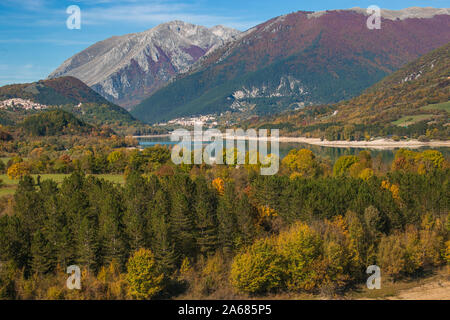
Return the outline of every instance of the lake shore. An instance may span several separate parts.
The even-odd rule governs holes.
[[[382,138],[369,141],[332,141],[322,140],[318,138],[294,137],[279,137],[279,143],[301,143],[326,147],[345,148],[353,148],[376,149],[383,150],[403,148],[409,148],[413,149],[425,147],[437,148],[438,147],[450,147],[450,141],[441,141],[435,140],[428,142],[422,142],[416,139],[397,141],[390,139]],[[255,140],[259,141],[264,138],[259,137],[237,136],[229,136],[224,134],[222,139],[233,138],[239,140]],[[163,135],[134,136],[134,138],[169,138],[172,134],[165,134]]]
[[[389,139],[378,139],[370,141],[331,141],[323,140],[316,138],[292,137],[280,137],[279,140],[281,142],[286,142],[303,143],[320,146],[342,148],[344,147],[353,148],[386,149],[410,148],[433,147],[450,147],[450,141],[438,141],[422,142],[418,140],[396,141]]]

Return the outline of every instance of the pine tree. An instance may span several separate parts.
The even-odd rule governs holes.
[[[194,229],[192,215],[188,199],[184,194],[180,193],[173,193],[172,196],[172,205],[170,217],[170,221],[171,233],[175,242],[177,253],[183,256],[189,256],[194,255],[195,247]]]
[[[147,246],[146,239],[148,238],[146,232],[146,220],[145,216],[148,210],[148,204],[150,203],[152,195],[151,194],[147,183],[141,175],[133,172],[127,178],[127,182],[125,188],[125,201],[126,209],[124,217],[125,228],[129,243],[129,248],[134,251]]]
[[[165,190],[161,190],[157,191],[152,204],[149,215],[148,225],[148,234],[151,235],[151,239],[152,249],[159,267],[164,273],[169,274],[175,270],[178,260],[178,256],[175,251],[175,243],[171,234],[169,225],[170,213],[170,201]]]
[[[101,245],[101,253],[103,257],[103,264],[110,264],[114,259],[123,267],[125,265],[127,258],[127,252],[125,228],[123,221],[123,205],[122,196],[113,184],[104,180],[100,181],[97,179],[90,182],[95,185],[93,189],[90,193],[91,197],[91,205],[90,209],[93,214],[98,212],[99,222],[99,238]]]
[[[256,208],[253,207],[250,202],[248,197],[245,193],[237,200],[236,209],[236,218],[239,234],[240,241],[242,246],[247,246],[252,244],[257,232],[256,227],[256,218],[258,213]]]
[[[235,199],[236,197],[233,184],[227,183],[225,186],[225,191],[224,195],[219,200],[217,212],[218,224],[218,230],[219,242],[222,249],[225,254],[229,254],[233,250],[237,227],[236,223],[235,210]]]
[[[44,236],[42,232],[39,230],[33,235],[33,239],[31,244],[31,248],[32,260],[31,264],[33,272],[40,274],[45,274],[49,272],[54,269],[55,265],[54,253],[54,249],[47,240]]]
[[[218,227],[216,211],[216,200],[215,195],[208,187],[205,178],[199,177],[196,181],[196,199],[195,206],[196,220],[197,242],[200,252],[205,255],[213,254],[218,246],[217,231]]]
[[[42,224],[45,217],[43,207],[43,203],[42,198],[37,192],[35,187],[33,178],[29,176],[25,176],[19,183],[17,190],[14,196],[14,211],[21,219],[24,227],[29,235],[33,235]]]
[[[56,265],[67,266],[73,258],[72,254],[73,236],[71,233],[67,224],[67,220],[61,208],[61,204],[57,183],[51,180],[46,180],[39,184],[40,188],[40,194],[43,199],[43,207],[46,214],[45,221],[43,227],[45,237],[54,248],[55,252]]]
[[[77,259],[77,263],[83,266],[87,267],[88,270],[97,270],[98,264],[98,255],[99,245],[97,231],[97,224],[94,217],[85,216],[80,223],[77,232],[76,237]]]
[[[160,217],[154,224],[155,231],[153,249],[155,254],[155,258],[160,269],[160,270],[166,274],[172,273],[176,268],[178,257],[175,251],[175,247],[173,242],[170,236],[169,227],[165,217]]]

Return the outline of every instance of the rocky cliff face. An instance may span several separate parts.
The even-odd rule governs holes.
[[[190,24],[179,21],[172,21],[143,32],[110,38],[95,44],[67,60],[48,77],[53,78],[70,75],[79,79],[109,100],[125,107],[132,106],[151,94],[167,82],[174,76],[186,70],[202,57],[239,36],[239,31],[221,26],[210,28]]]

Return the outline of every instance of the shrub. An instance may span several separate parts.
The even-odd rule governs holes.
[[[393,278],[394,280],[400,277],[401,274],[405,267],[405,250],[402,244],[400,237],[397,235],[393,235],[389,236],[386,236],[381,239],[379,246],[377,260],[380,267],[383,273]]]
[[[364,168],[359,175],[359,179],[360,178],[365,181],[369,180],[370,178],[374,176],[374,172],[373,170],[369,168]]]
[[[384,227],[384,222],[381,215],[377,208],[376,209],[374,206],[370,206],[364,210],[364,219],[365,225],[368,231],[373,238],[377,238],[379,234],[383,231]]]
[[[380,242],[378,256],[378,263],[381,268],[383,273],[389,276],[394,280],[396,280],[404,276],[414,274],[422,269],[424,261],[424,254],[421,245],[418,230],[411,226],[405,232],[383,237]]]
[[[210,294],[220,287],[225,282],[228,275],[228,265],[220,254],[216,254],[208,258],[201,272],[202,292],[205,294]]]
[[[445,257],[447,264],[450,264],[450,241],[448,241],[446,242]]]

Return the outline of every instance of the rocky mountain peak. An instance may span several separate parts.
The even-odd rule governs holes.
[[[69,75],[80,79],[99,93],[111,101],[126,107],[132,106],[152,93],[178,74],[185,71],[203,56],[235,38],[241,32],[237,30],[221,26],[209,28],[180,21],[171,21],[142,32],[113,37],[97,43],[67,60],[48,77],[52,78]]]

